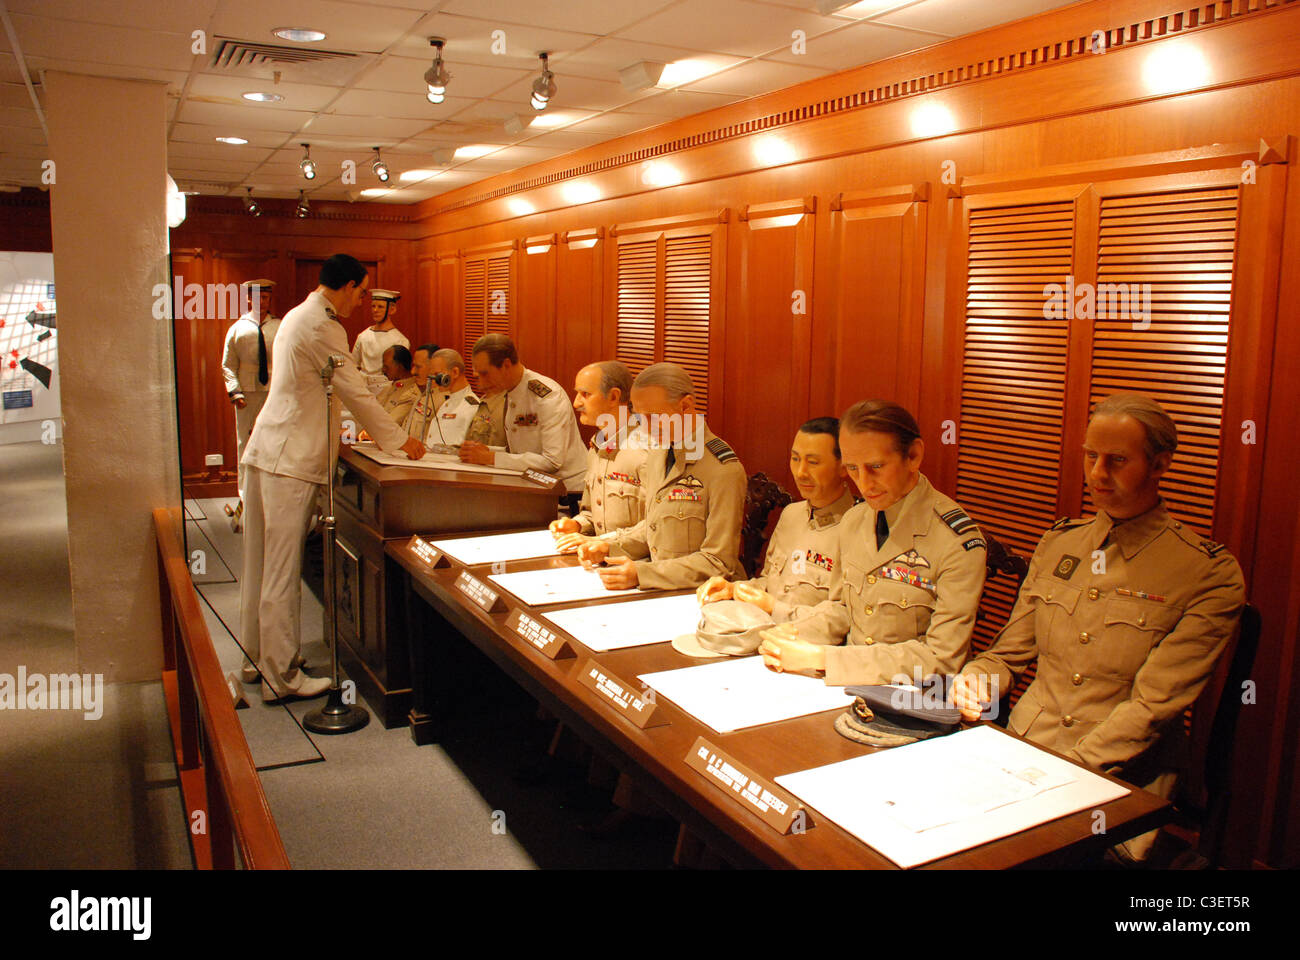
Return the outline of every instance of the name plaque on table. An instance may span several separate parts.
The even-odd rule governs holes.
[[[506,626],[513,631],[523,640],[549,659],[554,660],[567,648],[566,640],[552,627],[547,626],[517,608],[506,619]]]
[[[783,835],[789,833],[797,820],[802,824],[801,831],[812,827],[810,819],[793,796],[701,737],[697,738],[686,758],[687,765],[704,776],[707,781],[757,815],[768,825]]]
[[[561,482],[559,478],[542,472],[531,469],[526,469],[523,474],[524,478],[533,482],[549,488],[556,486]]]
[[[640,729],[665,725],[670,722],[665,718],[656,718],[656,706],[652,691],[649,696],[615,676],[593,659],[587,659],[578,676],[579,682],[596,693],[599,697]]]
[[[417,535],[413,535],[408,544],[408,548],[420,560],[432,569],[442,565],[446,565],[446,559],[440,551],[430,543]]]
[[[456,588],[470,600],[486,612],[492,612],[499,599],[498,593],[467,571],[461,571],[455,582]]]

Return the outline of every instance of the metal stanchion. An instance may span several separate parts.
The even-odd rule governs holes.
[[[339,681],[339,661],[335,614],[337,602],[334,564],[335,532],[334,469],[327,469],[327,514],[324,518],[324,567],[326,606],[325,615],[325,640],[332,653],[332,684],[325,706],[306,715],[303,720],[303,726],[310,731],[323,734],[340,734],[356,731],[366,726],[370,718],[368,711],[360,705],[344,703]],[[332,428],[333,373],[336,368],[346,361],[341,355],[332,355],[321,373],[326,396],[327,464],[332,466],[331,452],[339,441]]]

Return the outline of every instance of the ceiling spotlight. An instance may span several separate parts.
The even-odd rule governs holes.
[[[665,68],[666,64],[662,62],[652,61],[639,61],[619,71],[620,80],[624,88],[629,92],[634,93],[654,87],[658,84]]]
[[[309,214],[310,210],[308,202],[305,196],[305,192],[300,190],[298,201],[295,211],[295,215],[299,218],[306,218]]]
[[[542,71],[540,75],[533,83],[531,89],[531,104],[535,110],[540,111],[544,110],[556,93],[557,87],[554,75],[549,69],[549,54],[544,52],[539,54],[542,65]]]
[[[444,102],[446,89],[450,76],[443,62],[442,55],[444,40],[436,37],[430,39],[430,45],[435,48],[435,56],[431,67],[424,73],[424,78],[427,88],[427,98],[431,103],[438,104]]]
[[[247,213],[254,217],[258,217],[262,215],[262,210],[260,206],[251,196],[252,187],[247,187],[247,195],[244,204]]]
[[[303,177],[309,181],[315,179],[316,175],[316,165],[309,155],[310,144],[305,143],[299,144],[304,147],[304,156],[300,163],[300,167]]]
[[[375,159],[372,163],[372,170],[380,181],[386,183],[391,178],[387,164],[382,159],[379,146],[373,148],[376,155]]]

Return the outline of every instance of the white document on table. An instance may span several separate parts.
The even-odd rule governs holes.
[[[778,673],[764,666],[760,655],[740,658],[728,658],[719,662],[641,675],[638,679],[714,730],[723,733],[848,706],[852,700],[841,687],[826,686],[822,680],[790,673]]]
[[[558,555],[554,537],[547,529],[541,530],[432,541],[432,545],[442,552],[467,565],[502,562]]]
[[[456,455],[427,452],[421,460],[410,460],[404,453],[390,454],[383,451],[373,442],[362,441],[351,444],[355,451],[381,464],[417,468],[450,470],[512,476],[523,476],[521,471],[491,466],[461,462]]]
[[[903,868],[917,866],[1121,797],[1132,791],[987,725],[776,778],[776,782],[831,820]]]
[[[596,570],[587,570],[580,566],[549,569],[491,575],[489,579],[511,593],[526,604],[533,606],[574,602],[618,596],[642,592],[639,588],[616,590],[606,589]]]
[[[700,607],[695,593],[676,596],[631,600],[620,603],[564,609],[545,614],[545,618],[594,651],[598,652],[670,641],[682,634],[694,634],[700,618]]]

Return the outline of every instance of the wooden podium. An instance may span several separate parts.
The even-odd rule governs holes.
[[[417,533],[425,536],[468,532],[544,527],[556,518],[562,487],[546,487],[525,478],[447,469],[385,466],[349,448],[340,454],[335,481],[337,549],[335,555],[338,607],[334,621],[341,663],[386,728],[406,724],[411,695],[410,666],[403,598],[404,575],[388,568],[395,562],[385,556],[385,541],[406,538]]]

